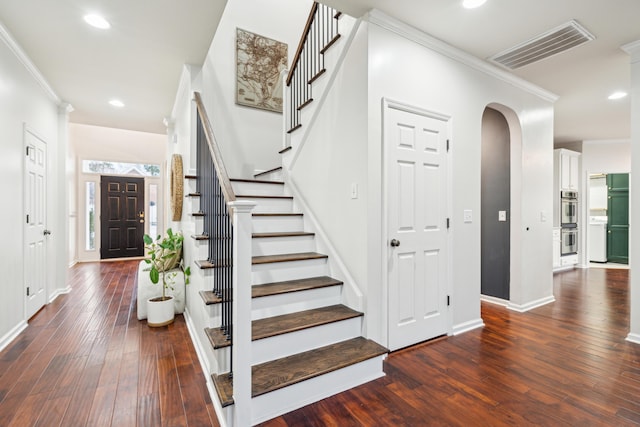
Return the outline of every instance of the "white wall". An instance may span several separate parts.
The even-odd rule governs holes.
[[[590,141],[583,141],[582,146],[582,154],[581,158],[582,164],[582,169],[585,174],[602,173],[628,173],[631,169],[631,140],[592,140]],[[584,174],[583,178],[588,176]]]
[[[60,101],[0,23],[0,153],[0,187],[6,207],[0,211],[0,222],[3,226],[3,240],[7,244],[0,246],[0,254],[3,276],[0,286],[2,293],[0,300],[0,349],[4,346],[14,333],[25,325],[24,254],[24,227],[23,206],[24,184],[24,129],[25,125],[47,142],[49,175],[48,180],[48,195],[47,224],[54,232],[49,238],[47,275],[49,282],[47,286],[48,299],[66,287],[65,281],[67,248],[63,230],[65,205],[56,203],[61,197],[64,201],[64,187],[60,187],[60,171],[64,171],[64,163],[60,164],[60,145],[64,145],[65,141],[59,141],[59,122],[58,105]]]
[[[369,190],[368,298],[378,306],[369,306],[368,314],[385,311],[385,285],[381,266],[386,250],[373,236],[383,229],[381,212],[382,204],[380,190],[375,188],[383,179],[380,172],[382,161],[382,117],[381,100],[385,97],[452,117],[451,247],[453,264],[451,274],[451,286],[454,332],[481,325],[480,312],[480,177],[481,122],[482,114],[487,105],[502,105],[515,112],[522,130],[522,147],[520,162],[512,162],[512,168],[522,171],[516,178],[521,186],[521,213],[511,220],[522,236],[511,245],[516,254],[517,265],[511,265],[520,273],[511,282],[511,307],[524,310],[540,302],[552,300],[551,223],[553,163],[553,96],[524,83],[519,88],[509,83],[507,78],[487,74],[482,66],[468,66],[455,59],[465,55],[452,49],[449,54],[439,53],[427,46],[441,46],[438,42],[374,11],[369,29],[369,137],[368,152],[361,155],[369,158],[369,181],[373,187]],[[472,209],[474,223],[462,223],[464,209]],[[543,222],[541,213],[546,213],[547,220]]]
[[[640,212],[640,40],[623,47],[630,54],[631,64],[631,158],[630,191],[630,212],[632,219],[635,212]],[[630,289],[630,331],[627,339],[640,344],[640,275],[632,273]],[[640,227],[631,226],[629,240],[630,244],[629,255],[630,267],[632,271],[640,271]]]
[[[266,170],[280,166],[281,162],[278,152],[282,147],[282,115],[276,113],[235,104],[236,78],[236,55],[235,51],[236,27],[288,44],[289,65],[291,63],[312,4],[311,0],[229,0],[202,69],[204,103],[213,125],[215,136],[220,146],[228,173],[233,178],[251,178],[255,170]]]
[[[96,221],[96,249],[92,251],[87,251],[84,244],[86,236],[85,229],[86,210],[85,183],[89,181],[96,183],[96,212],[100,213],[100,194],[99,190],[100,174],[86,174],[82,172],[82,160],[99,160],[117,162],[156,164],[160,165],[161,171],[161,177],[165,175],[164,171],[166,167],[165,162],[167,150],[167,136],[165,135],[88,125],[71,123],[69,127],[69,139],[72,152],[75,156],[74,160],[76,172],[77,193],[73,196],[77,202],[75,207],[76,217],[76,239],[78,261],[96,261],[100,259],[100,224]],[[159,185],[159,195],[163,194],[163,180],[159,178],[152,178],[146,177],[146,184],[153,182]],[[164,205],[165,200],[159,200],[160,206]],[[164,223],[160,217],[159,227]],[[147,199],[144,206],[148,205]]]

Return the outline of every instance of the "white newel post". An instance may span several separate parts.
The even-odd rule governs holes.
[[[235,201],[228,204],[229,208],[233,210],[233,311],[232,322],[233,346],[232,350],[233,372],[234,427],[243,427],[251,425],[251,266],[252,252],[251,248],[252,230],[252,211],[257,203],[250,201]]]

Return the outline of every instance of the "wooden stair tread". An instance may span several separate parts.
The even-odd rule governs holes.
[[[294,196],[290,196],[268,195],[236,195],[236,198],[248,198],[269,199],[279,199],[292,200]]]
[[[193,262],[201,269],[211,269],[215,268],[215,265],[207,260],[197,260]]]
[[[195,235],[191,235],[191,238],[198,241],[207,240],[209,239],[209,236],[206,234],[201,234],[197,235],[193,234]]]
[[[184,197],[201,197],[201,193],[199,192],[191,192],[193,193],[189,193]]]
[[[234,403],[233,396],[233,383],[231,373],[219,374],[221,375],[212,374],[211,376],[222,407],[226,407],[231,405]]]
[[[303,216],[303,214],[301,213],[270,213],[266,212],[268,213],[253,213],[252,216],[255,217],[268,217],[287,216]]]
[[[291,150],[292,148],[292,146],[287,146],[289,147],[286,147],[278,152],[279,154],[283,154]]]
[[[258,340],[314,327],[363,316],[362,313],[340,304],[329,306],[287,314],[252,321],[252,340]]]
[[[328,258],[328,255],[321,254],[314,252],[306,252],[302,253],[282,254],[275,255],[257,256],[252,257],[252,265],[283,262],[298,261],[317,259]]]
[[[194,217],[204,217],[205,215],[205,213],[203,212],[193,212],[192,215]]]
[[[257,173],[259,174],[254,174],[254,178],[274,172],[281,170],[282,170],[282,168],[281,166],[263,172]]]
[[[185,174],[184,177],[186,179],[196,179],[198,178],[197,175],[189,174]]]
[[[231,182],[252,183],[259,184],[261,184],[285,185],[283,181],[274,181],[253,179],[230,179]]]
[[[222,299],[216,295],[213,291],[200,291],[199,293],[205,304],[205,305],[209,305],[218,304],[222,302]]]
[[[252,288],[252,298],[256,298],[268,296],[321,288],[333,286],[342,285],[343,282],[327,276],[322,276],[303,279],[277,282],[259,285],[254,285]]]
[[[316,233],[308,232],[272,232],[270,233],[253,233],[251,238],[270,238],[289,237],[293,237],[314,236]]]
[[[328,373],[386,354],[388,350],[375,342],[362,337],[352,339],[258,365],[252,367],[252,397],[254,397]]]
[[[217,328],[205,328],[205,332],[211,344],[214,349],[218,349],[228,347],[230,346],[230,342],[220,328],[216,327]]]

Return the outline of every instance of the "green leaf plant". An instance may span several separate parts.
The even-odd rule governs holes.
[[[158,235],[154,241],[149,235],[145,234],[143,238],[148,257],[144,260],[150,267],[148,268],[150,280],[154,284],[158,284],[162,279],[162,301],[167,300],[166,289],[174,290],[175,281],[178,271],[169,271],[176,268],[182,272],[185,284],[189,284],[189,277],[191,272],[189,266],[185,267],[182,255],[182,250],[184,237],[181,232],[174,233],[171,228],[168,228],[165,237]]]

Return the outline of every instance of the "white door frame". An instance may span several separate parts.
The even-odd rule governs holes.
[[[27,185],[27,151],[28,144],[27,135],[30,135],[42,142],[46,146],[47,150],[45,157],[45,181],[43,209],[45,220],[44,228],[47,229],[48,199],[48,185],[50,170],[50,155],[49,150],[50,146],[45,139],[34,130],[24,123],[23,128],[23,152],[22,175],[23,187],[22,220],[26,222],[27,210],[27,193],[26,189]],[[23,281],[22,285],[23,299],[23,311],[26,322],[34,313],[29,313],[27,289],[27,269],[33,270],[33,266],[28,265],[28,257],[26,256],[27,230],[27,223],[23,221],[23,244],[21,249],[23,252]],[[48,261],[49,257],[50,245],[46,243],[48,240],[45,235],[44,241],[46,245],[44,249],[45,260],[42,264],[44,280],[44,302],[41,308],[45,306],[48,302],[49,294],[47,279],[50,275]]]
[[[389,276],[389,247],[388,243],[389,229],[388,223],[389,197],[388,183],[389,171],[387,148],[388,141],[385,136],[385,132],[388,125],[389,116],[387,112],[390,108],[445,121],[447,122],[447,130],[450,140],[452,140],[452,120],[451,116],[383,97],[382,102],[382,179],[382,232],[380,236],[381,253],[382,277],[384,332],[387,347],[389,343]],[[447,311],[447,335],[453,335],[453,310],[455,306],[455,299],[453,294],[452,281],[453,277],[452,254],[453,219],[451,214],[453,203],[452,196],[452,151],[447,158],[447,190],[448,194],[446,210],[451,226],[448,236],[447,271],[448,278],[447,285],[447,294],[451,296],[451,303]]]

